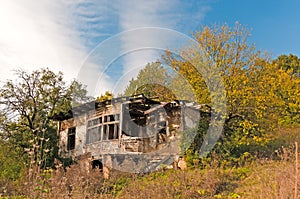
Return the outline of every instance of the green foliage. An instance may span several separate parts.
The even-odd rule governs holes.
[[[112,194],[116,196],[118,196],[125,187],[128,186],[129,182],[130,184],[131,178],[125,177],[121,177],[121,179],[120,177],[114,185],[113,184],[112,190]]]
[[[0,181],[4,179],[6,179],[15,180],[19,178],[21,170],[24,168],[24,164],[23,159],[18,152],[19,151],[15,149],[13,145],[12,145],[7,141],[0,140]]]
[[[278,56],[274,61],[273,59],[273,64],[275,64],[280,68],[288,72],[289,74],[294,75],[300,77],[300,60],[296,55],[290,54],[288,56],[286,55],[282,55]]]
[[[69,86],[64,82],[62,73],[55,73],[46,68],[28,73],[21,70],[16,71],[17,78],[15,82],[8,80],[0,90],[0,103],[3,108],[1,112],[0,123],[0,130],[1,138],[7,141],[15,148],[17,153],[22,157],[27,157],[27,166],[37,165],[44,168],[49,166],[53,166],[54,159],[57,155],[58,150],[57,145],[57,128],[56,123],[52,119],[55,114],[62,113],[66,113],[72,108],[72,104],[79,104],[91,99],[85,95],[87,94],[84,86],[74,80]]]
[[[183,154],[194,153],[198,153],[201,146],[206,133],[209,125],[210,118],[208,113],[202,112],[205,113],[201,115],[204,115],[198,122],[197,126],[194,128],[188,129],[182,132],[181,135],[180,147],[182,155]]]
[[[57,110],[61,112],[70,110],[70,102],[72,106],[72,107],[77,106],[79,105],[93,100],[93,97],[88,96],[87,93],[86,86],[75,80],[73,80],[70,85],[65,87],[66,88],[62,88],[61,92],[65,92],[64,96],[66,101],[64,101],[64,106],[62,104]],[[64,107],[65,105],[67,107]]]

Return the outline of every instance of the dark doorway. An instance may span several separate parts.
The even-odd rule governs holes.
[[[99,169],[101,172],[103,169],[103,165],[101,161],[99,160],[95,160],[93,161],[92,162],[92,169]]]

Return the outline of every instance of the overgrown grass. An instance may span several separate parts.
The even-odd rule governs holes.
[[[102,174],[98,171],[88,171],[81,168],[75,164],[65,170],[61,168],[54,170],[49,169],[35,175],[34,178],[29,178],[26,172],[17,180],[11,181],[7,180],[5,181],[1,180],[1,191],[0,196],[12,198],[166,198],[275,198],[294,198],[296,181],[300,176],[295,176],[295,149],[294,141],[300,142],[299,135],[300,131],[299,127],[288,129],[282,129],[273,134],[273,142],[268,144],[265,149],[261,148],[257,152],[265,151],[264,156],[258,156],[250,160],[243,160],[243,164],[234,164],[234,166],[223,165],[219,163],[220,159],[216,159],[212,164],[204,166],[193,164],[188,170],[163,170],[147,174],[141,175],[122,173],[116,171],[110,172],[110,179],[104,179]],[[300,185],[297,184],[299,190],[297,198],[300,196]]]

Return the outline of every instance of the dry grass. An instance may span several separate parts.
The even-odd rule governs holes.
[[[25,173],[21,179],[14,183],[8,182],[2,185],[0,196],[9,196],[13,198],[81,198],[168,198],[269,198],[300,198],[299,191],[297,196],[295,197],[295,178],[300,179],[299,173],[296,177],[295,151],[295,147],[291,144],[290,147],[278,147],[271,156],[275,159],[258,159],[252,164],[246,164],[246,166],[238,168],[221,168],[214,166],[206,169],[194,168],[183,171],[179,170],[166,170],[143,175],[138,175],[126,174],[114,171],[110,173],[110,178],[106,180],[99,171],[88,171],[80,168],[79,165],[73,165],[65,171],[61,167],[55,171],[47,170],[40,173],[31,171],[31,175]],[[293,142],[299,138],[299,128],[295,129],[278,132],[279,137],[289,143]],[[298,180],[298,190],[300,185]]]
[[[31,198],[94,198],[97,189],[102,187],[104,181],[102,177],[99,172],[88,173],[81,170],[74,166],[70,168],[65,172],[60,170],[54,171],[50,170],[46,170],[38,175],[32,180],[28,180],[24,179],[20,181],[22,185],[19,189],[19,194]]]
[[[175,170],[164,172],[158,172],[147,175],[142,178],[138,178],[129,184],[120,194],[120,198],[201,198],[210,198],[214,196],[217,191],[219,185],[221,181],[216,172],[212,170],[208,170],[204,172],[197,169],[186,171]]]
[[[257,162],[247,167],[226,169],[216,168],[212,168],[203,170],[199,169],[190,169],[185,171],[177,170],[173,170],[154,172],[143,176],[124,174],[113,172],[108,180],[105,180],[99,171],[86,172],[74,165],[66,171],[47,171],[41,174],[36,180],[32,181],[24,179],[19,182],[16,190],[6,194],[11,196],[15,195],[31,198],[293,198],[295,182],[295,163],[289,159],[284,159],[277,161],[272,160]]]
[[[295,179],[297,176],[295,176],[295,165],[293,162],[281,161],[269,161],[271,162],[266,162],[262,165],[257,165],[253,168],[253,172],[246,178],[240,182],[240,186],[234,191],[243,197],[241,198],[271,198],[269,199],[278,198],[284,198],[282,199],[290,198],[294,198]],[[300,177],[298,174],[298,179]]]

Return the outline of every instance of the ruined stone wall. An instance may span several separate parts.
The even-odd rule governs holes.
[[[136,122],[135,125],[128,125],[128,128],[121,128],[124,130],[123,134],[120,133],[116,134],[117,130],[114,131],[115,137],[103,139],[104,125],[118,125],[124,115],[120,114],[121,110],[121,102],[118,101],[111,104],[106,104],[88,112],[78,117],[65,120],[60,122],[59,137],[59,153],[64,157],[70,157],[75,158],[88,153],[95,159],[101,159],[108,154],[137,154],[154,152],[158,150],[165,155],[169,153],[174,154],[178,154],[178,138],[176,134],[177,131],[183,128],[184,123],[189,123],[189,118],[194,117],[194,113],[188,113],[186,120],[182,121],[181,109],[178,104],[170,105],[170,108],[161,106],[145,115],[146,121],[141,121],[142,124],[147,125],[140,128],[139,120],[143,120],[143,117],[137,114],[128,114],[129,118],[123,118],[123,127],[126,127],[127,122]],[[71,150],[67,149],[68,141],[68,128],[76,127],[75,148]],[[135,108],[127,109],[135,113],[136,108],[142,113],[148,108],[135,104]],[[101,133],[101,137],[93,136],[94,139],[90,139],[94,132],[89,129],[98,128]],[[110,118],[111,115],[118,115],[119,119],[112,120],[108,119],[107,122],[105,118]],[[102,121],[100,122],[92,123],[98,119]],[[131,132],[136,130],[137,132],[131,134]],[[110,129],[117,129],[115,126]],[[134,119],[131,115],[135,115]]]
[[[86,114],[84,114],[78,117],[74,118],[73,118],[63,121],[60,122],[59,135],[59,154],[64,157],[71,157],[75,158],[75,157],[83,154],[84,153],[83,148],[85,143],[86,137]],[[68,131],[70,128],[74,128],[75,127],[76,128],[75,139],[75,149],[71,150],[67,150],[68,140]]]
[[[107,154],[115,153],[118,154],[122,153],[121,148],[119,148],[119,141],[117,140],[111,140],[107,141],[101,141],[85,145],[84,148],[84,152],[87,153],[91,153],[91,155],[94,159],[98,159],[102,157],[102,155]]]

